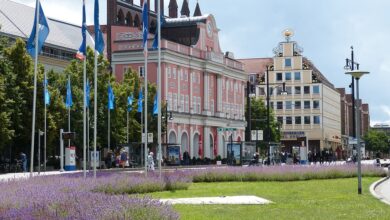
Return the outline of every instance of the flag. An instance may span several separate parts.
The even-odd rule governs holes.
[[[65,105],[66,103],[66,108],[69,109],[71,108],[73,104],[72,99],[71,86],[70,82],[70,78],[68,79],[67,88],[66,101]]]
[[[95,38],[95,50],[102,54],[104,49],[104,41],[102,31],[100,30],[99,19],[99,0],[95,0],[94,13],[94,20]]]
[[[85,98],[86,108],[89,108],[90,104],[90,87],[89,80],[87,80],[86,87],[86,91]]]
[[[50,94],[48,90],[48,82],[45,76],[44,83],[44,99],[45,105],[50,105]]]
[[[111,86],[110,84],[108,87],[108,106],[109,110],[113,110],[114,108],[114,101],[115,97]]]
[[[143,97],[142,88],[139,93],[138,104],[138,110],[136,111],[141,112],[143,111],[143,104],[142,106]]]
[[[158,94],[156,93],[154,101],[153,114],[153,115],[157,115],[158,113]]]
[[[143,41],[144,55],[147,56],[148,49],[147,47],[148,29],[148,15],[149,13],[147,1],[144,1],[143,6],[142,16],[143,22]]]
[[[128,112],[132,111],[132,106],[134,97],[133,99],[133,94],[132,96],[128,96],[127,101],[128,108]]]
[[[157,48],[158,50],[158,37],[159,39],[158,27],[156,27],[155,36],[152,47],[152,49],[156,50]],[[165,23],[165,19],[163,15],[161,15],[160,18],[160,26],[163,27]]]
[[[40,52],[42,48],[44,43],[48,36],[50,31],[49,28],[45,15],[41,6],[41,4],[39,4],[39,19],[38,24],[39,22],[38,33],[38,46],[37,44],[38,53]],[[33,27],[30,36],[27,42],[27,51],[34,59],[35,57],[35,51],[36,47],[35,43],[36,39],[36,23],[37,15],[35,11],[35,15]],[[37,0],[37,6],[38,4],[38,0]]]
[[[85,4],[85,0],[83,0],[83,6],[82,17],[83,15],[82,22],[82,42],[80,47],[76,55],[76,57],[77,59],[84,60],[86,55],[86,28],[87,30],[86,23],[86,17]]]

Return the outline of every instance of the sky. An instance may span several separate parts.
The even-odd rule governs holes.
[[[221,48],[224,52],[229,51],[233,52],[236,58],[248,58],[269,57],[273,56],[272,50],[283,40],[282,33],[287,27],[293,29],[295,34],[292,38],[304,49],[303,55],[312,61],[321,72],[337,87],[344,87],[350,92],[348,87],[351,82],[351,77],[344,74],[345,59],[350,57],[351,52],[350,47],[354,46],[355,56],[355,61],[360,64],[360,69],[371,72],[361,78],[359,94],[364,103],[368,103],[370,107],[371,126],[377,123],[390,123],[390,52],[390,15],[388,11],[390,7],[390,1],[386,0],[295,0],[274,0],[270,1],[260,0],[198,0],[203,14],[213,14],[220,30],[219,35]],[[70,23],[81,25],[81,0],[41,0],[45,13],[48,17],[66,21]],[[87,8],[87,24],[93,24],[93,0],[86,0]],[[106,24],[106,0],[99,0],[100,6],[101,24]],[[27,5],[34,6],[36,0],[13,0]],[[189,0],[191,15],[194,11],[197,0]],[[165,0],[165,12],[168,12],[167,6],[170,0]],[[180,11],[183,0],[177,0]],[[140,0],[134,0],[134,4],[139,4]],[[153,0],[150,8],[154,8]]]

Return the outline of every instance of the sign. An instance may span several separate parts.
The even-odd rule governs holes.
[[[263,130],[252,130],[251,133],[251,140],[254,141],[259,141],[263,140]]]
[[[349,137],[348,144],[353,145],[357,145],[357,138],[351,137]]]
[[[65,140],[74,140],[76,135],[76,133],[74,132],[63,132],[62,135],[62,139]]]
[[[148,143],[153,143],[153,133],[148,133]],[[142,135],[142,143],[143,143],[147,142],[145,141],[146,137],[144,132]]]
[[[235,131],[238,129],[234,128],[217,128],[218,133],[219,132],[228,131]]]
[[[64,169],[67,171],[72,171],[76,170],[76,148],[75,146],[71,146],[66,148],[65,149],[65,164]]]
[[[167,149],[167,160],[166,162],[170,165],[180,165],[180,145],[176,145],[172,146],[168,146]]]
[[[90,151],[90,161],[92,169],[94,167],[99,167],[100,155],[100,151],[96,151],[96,155],[95,156],[94,151]]]
[[[304,131],[284,131],[286,132],[282,132],[283,139],[296,139],[300,137],[304,137],[306,136]]]

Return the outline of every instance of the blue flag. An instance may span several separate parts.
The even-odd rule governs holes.
[[[143,104],[142,106],[143,98],[142,88],[139,93],[138,104],[138,108],[137,112],[142,112],[143,110]]]
[[[114,108],[114,101],[115,97],[111,86],[110,84],[108,87],[108,106],[109,110],[113,110]]]
[[[85,0],[83,0],[83,8],[82,17],[83,15],[82,22],[82,42],[80,47],[76,55],[76,58],[83,60],[85,58],[86,54],[86,28],[87,30],[86,23],[86,17],[85,4]]]
[[[67,88],[66,101],[65,105],[66,103],[66,108],[69,109],[71,108],[73,104],[72,99],[71,86],[70,82],[70,78],[68,79]]]
[[[45,15],[41,6],[41,4],[39,4],[39,19],[38,24],[39,22],[38,33],[38,44],[37,46],[38,52],[39,54],[41,50],[43,46],[43,45],[49,34],[49,27]],[[34,21],[33,28],[29,38],[27,42],[27,51],[34,59],[35,57],[35,51],[36,47],[35,43],[36,37],[36,28],[37,30],[36,23],[37,15],[35,11],[35,16]],[[37,6],[39,1],[40,0],[37,0]]]
[[[46,78],[44,80],[44,99],[45,105],[50,105],[50,94],[48,90],[48,82]]]
[[[99,0],[95,0],[94,13],[94,20],[95,38],[95,50],[102,54],[104,49],[104,43],[103,34],[101,30],[100,31],[99,18]]]
[[[157,115],[158,113],[158,94],[156,93],[154,101],[153,114],[153,115]]]
[[[133,94],[132,96],[128,96],[127,101],[128,108],[128,112],[132,111],[132,106],[134,97],[133,99]]]
[[[86,108],[89,108],[90,104],[90,87],[89,80],[87,80],[86,87],[86,93],[85,98]]]
[[[154,50],[158,49],[158,40],[159,36],[158,27],[156,27],[155,36],[152,47]],[[160,23],[161,27],[163,27],[165,23],[165,19],[163,15],[161,15],[160,18]]]
[[[148,30],[148,26],[149,22],[148,21],[149,11],[147,1],[144,1],[143,6],[142,16],[143,22],[143,41],[144,55],[147,56],[147,52],[148,50],[147,46]]]

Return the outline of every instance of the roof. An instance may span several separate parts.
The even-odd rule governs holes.
[[[244,71],[249,74],[258,74],[263,75],[266,71],[266,66],[268,65],[272,65],[273,63],[273,58],[251,58],[249,59],[238,59],[238,61],[242,62],[244,65]]]
[[[303,57],[303,64],[308,66],[308,69],[311,69],[313,74],[315,75],[320,82],[337,91],[332,83],[323,75],[309,59],[305,57]]]
[[[14,2],[9,0],[0,0],[0,22],[1,26],[0,33],[12,37],[20,37],[24,39],[28,38],[31,32],[33,26],[33,22],[35,13],[35,8],[19,3]],[[47,39],[45,44],[60,47],[66,49],[70,49],[76,51],[78,50],[82,41],[81,26],[71,24],[53,19],[47,17],[50,31]],[[93,42],[91,37],[87,37],[87,45],[92,46]],[[80,11],[81,14],[81,8]]]

